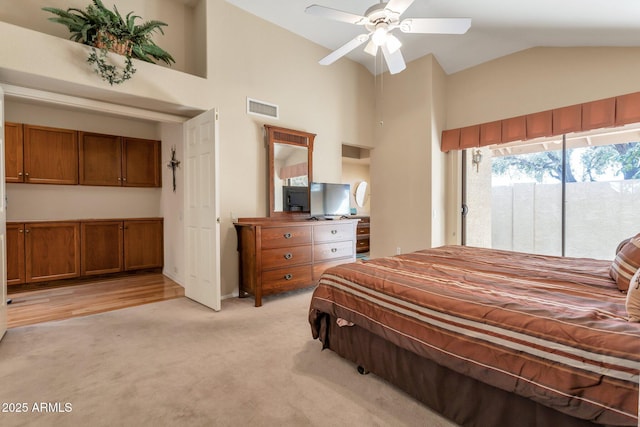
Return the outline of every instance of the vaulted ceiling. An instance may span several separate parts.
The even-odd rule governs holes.
[[[396,30],[396,34],[403,44],[402,53],[407,62],[432,53],[448,74],[456,72],[493,59],[532,47],[613,46],[640,46],[640,1],[634,0],[416,0],[400,18],[450,18],[467,17],[472,19],[471,29],[464,35],[442,35],[406,34]],[[363,16],[370,6],[377,4],[375,0],[290,0],[263,1],[259,0],[226,0],[234,5],[329,49],[334,50],[365,31],[361,26],[330,20],[305,13],[305,8],[313,3]],[[381,72],[381,62],[364,52],[362,45],[346,57],[361,63],[373,73]]]

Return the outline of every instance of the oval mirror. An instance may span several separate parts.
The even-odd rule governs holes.
[[[355,195],[355,199],[356,203],[359,207],[363,207],[364,205],[365,198],[367,186],[368,185],[366,181],[362,181],[357,185]]]

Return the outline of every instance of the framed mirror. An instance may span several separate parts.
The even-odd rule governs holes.
[[[309,214],[309,184],[312,180],[312,165],[313,145],[315,134],[268,125],[265,125],[268,148],[269,174],[268,180],[269,186],[269,216],[285,216]]]

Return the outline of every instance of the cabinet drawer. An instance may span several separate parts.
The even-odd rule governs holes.
[[[354,255],[353,248],[353,241],[344,241],[340,242],[336,242],[328,243],[321,244],[314,246],[314,263],[322,260],[327,260],[340,258],[352,256]]]
[[[317,242],[326,242],[339,241],[353,239],[354,233],[354,224],[329,224],[325,225],[319,225],[314,228],[314,240]]]
[[[312,285],[312,269],[311,265],[303,265],[305,266],[288,267],[262,272],[262,289],[264,295],[271,293],[282,292]]]
[[[367,239],[357,240],[356,245],[357,252],[365,252],[369,250],[369,245],[370,243],[368,237]]]
[[[365,226],[358,226],[357,230],[356,231],[357,235],[366,235],[370,234],[370,228],[368,224]]]
[[[311,243],[311,226],[293,227],[288,227],[284,227],[262,228],[261,243],[263,248],[272,248],[307,244]]]
[[[278,248],[263,250],[262,253],[262,269],[269,269],[293,265],[307,264],[311,262],[312,258],[312,252],[310,244],[303,246],[297,246],[286,248]]]

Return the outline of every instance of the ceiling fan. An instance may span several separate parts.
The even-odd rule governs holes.
[[[331,64],[364,43],[369,41],[364,51],[373,56],[377,55],[378,48],[380,48],[387,64],[390,74],[396,74],[405,69],[406,65],[400,49],[402,42],[390,32],[398,28],[405,33],[438,34],[464,34],[471,26],[471,18],[410,18],[400,21],[400,17],[415,0],[390,0],[386,2],[382,1],[372,6],[362,16],[343,11],[314,4],[306,8],[305,12],[313,15],[348,23],[364,26],[368,33],[360,34],[319,61],[323,65]]]

